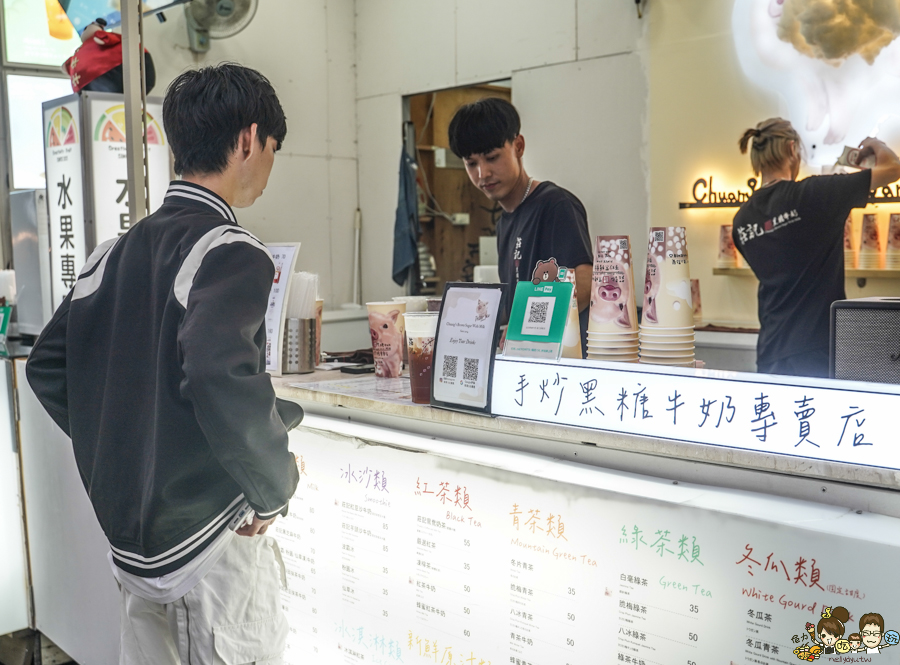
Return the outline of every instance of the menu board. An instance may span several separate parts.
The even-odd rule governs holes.
[[[288,582],[282,601],[291,626],[285,663],[495,665],[582,665],[619,662],[637,665],[773,664],[798,662],[794,650],[814,646],[804,626],[819,623],[824,607],[846,606],[851,616],[845,634],[860,632],[856,622],[865,614],[879,612],[887,630],[900,626],[900,599],[886,580],[900,551],[900,520],[781,499],[747,493],[685,485],[482,448],[491,466],[386,446],[387,437],[368,445],[360,431],[351,436],[303,428],[290,436],[301,479],[287,518],[279,519],[270,531],[282,547]],[[413,436],[391,433],[399,446],[410,447]],[[446,446],[457,459],[476,447]],[[900,656],[885,644],[888,663]]]

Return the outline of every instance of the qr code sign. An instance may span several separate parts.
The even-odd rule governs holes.
[[[442,376],[446,378],[456,378],[458,369],[458,356],[444,355],[443,361]]]
[[[464,358],[463,380],[466,381],[474,382],[478,381],[479,371],[479,359],[475,358]]]
[[[535,323],[541,324],[546,323],[549,306],[549,302],[539,302],[533,303],[528,315],[528,323],[534,324]]]
[[[665,231],[662,230],[658,231],[653,231],[653,241],[659,243],[665,242]]]
[[[619,239],[619,248],[622,250],[628,250],[629,248],[629,242],[627,238],[621,238],[623,239]]]
[[[524,319],[522,329],[522,334],[528,335],[545,336],[549,334],[552,321],[555,302],[555,298],[551,297],[529,297],[527,301]]]

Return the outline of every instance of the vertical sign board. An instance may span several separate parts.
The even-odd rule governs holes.
[[[78,95],[73,95],[43,103],[45,165],[48,193],[48,206],[50,233],[52,306],[55,310],[74,285],[79,271],[86,259],[84,180],[82,154],[81,110]]]
[[[85,116],[85,128],[89,135],[88,171],[90,175],[90,196],[95,245],[124,234],[131,226],[128,209],[126,147],[125,141],[126,129],[124,104],[122,95],[95,93],[84,93]],[[147,100],[147,139],[150,199],[150,212],[154,212],[162,205],[170,180],[169,148],[161,122],[163,104],[158,100]]]

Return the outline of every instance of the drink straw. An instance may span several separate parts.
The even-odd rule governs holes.
[[[291,281],[287,312],[288,318],[313,319],[316,315],[316,299],[318,288],[318,275],[306,272],[299,272],[291,276]]]

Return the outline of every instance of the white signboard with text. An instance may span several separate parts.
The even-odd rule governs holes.
[[[81,134],[80,101],[77,94],[43,105],[43,114],[45,164],[48,193],[47,197],[50,226],[50,241],[52,308],[56,309],[74,285],[80,270],[86,260],[85,208],[82,145],[84,138]]]
[[[898,662],[887,631],[900,627],[900,597],[886,580],[900,551],[898,520],[784,499],[773,512],[770,497],[668,482],[459,443],[452,444],[387,430],[312,416],[290,438],[301,480],[286,517],[268,530],[280,543],[288,576],[282,599],[291,629],[285,664],[353,665],[601,665],[624,662],[633,665],[779,665],[798,662],[793,650],[813,644],[804,626],[818,623],[825,607],[846,607],[851,615],[844,636],[861,631],[858,619],[870,612],[883,616],[885,663]]]
[[[96,245],[123,234],[131,227],[128,207],[126,148],[125,140],[126,130],[124,103],[121,95],[89,93],[83,97],[88,108],[87,127],[90,132],[90,173],[92,210]],[[170,181],[169,149],[162,125],[162,102],[147,102],[147,136],[149,200],[151,213],[156,211],[162,204]]]
[[[900,469],[900,450],[896,445],[896,415],[900,410],[900,387],[781,376],[777,382],[767,382],[765,376],[735,373],[670,370],[618,363],[592,363],[588,361],[568,361],[564,364],[496,358],[493,391],[493,414],[514,418],[611,431],[843,463]]]

